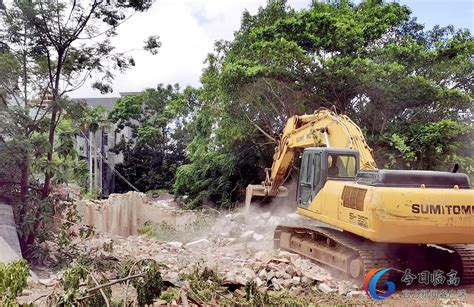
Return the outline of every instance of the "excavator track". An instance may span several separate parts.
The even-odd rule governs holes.
[[[378,268],[395,268],[395,272],[402,272],[401,267],[411,267],[411,265],[406,266],[390,253],[384,244],[376,243],[349,233],[326,227],[310,226],[292,226],[280,225],[275,230],[274,241],[275,248],[280,248],[300,254],[325,265],[349,275],[356,279],[361,280],[370,270]],[[462,284],[474,284],[474,244],[452,244],[444,246],[456,253],[452,254],[447,253],[439,259],[440,254],[432,254],[433,250],[429,251],[426,260],[437,258],[438,261],[433,263],[432,270],[439,268],[442,263],[449,265],[454,264],[454,268],[459,268],[462,273],[459,276]],[[410,253],[427,252],[426,246],[413,249]],[[388,274],[379,279],[382,283],[388,279]],[[426,268],[414,271],[420,271]]]
[[[300,227],[280,225],[275,229],[274,242],[276,248],[280,248],[300,254],[343,272],[361,281],[369,271],[376,268],[387,268],[392,267],[394,263],[385,254],[381,247],[367,240],[348,233],[343,232],[333,229],[322,227]],[[383,282],[384,278],[379,281]]]
[[[461,283],[466,284],[474,284],[474,244],[452,244],[447,247],[454,250],[459,257],[462,265]]]

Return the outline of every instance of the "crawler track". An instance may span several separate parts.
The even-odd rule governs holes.
[[[393,263],[380,246],[362,238],[333,229],[321,227],[303,227],[285,226],[281,225],[276,228],[274,237],[275,241],[275,247],[284,249],[298,253],[331,267],[348,274],[357,279],[363,278],[371,269],[392,267]]]
[[[474,284],[474,244],[452,244],[447,247],[454,250],[459,257],[462,265],[462,269],[461,282],[464,284]]]
[[[444,246],[456,253],[443,252],[438,249],[429,248],[425,245],[404,245],[376,243],[353,234],[325,227],[305,226],[292,226],[280,225],[275,229],[274,240],[275,248],[279,248],[294,252],[302,255],[345,273],[360,281],[373,268],[396,268],[401,272],[406,268],[412,268],[415,273],[424,270],[444,269],[453,268],[462,272],[459,276],[463,284],[474,284],[474,244],[455,244]],[[408,256],[413,258],[411,264],[400,260],[401,256]],[[398,250],[398,254],[393,252],[393,250]]]

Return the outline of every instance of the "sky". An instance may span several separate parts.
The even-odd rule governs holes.
[[[188,85],[195,86],[200,86],[199,78],[205,65],[204,61],[208,53],[212,52],[215,40],[232,40],[234,31],[239,30],[241,14],[246,9],[254,15],[257,11],[259,6],[265,5],[268,0],[157,0],[149,11],[142,13],[137,13],[125,23],[118,28],[118,34],[112,41],[117,50],[122,52],[144,45],[143,41],[151,35],[159,35],[162,46],[159,50],[157,55],[151,55],[143,51],[134,51],[129,54],[135,58],[136,66],[128,70],[123,74],[117,74],[113,83],[114,93],[105,96],[94,90],[87,83],[77,91],[70,93],[70,97],[118,97],[120,92],[135,92],[155,86],[160,83],[169,84],[179,83],[182,88]],[[398,0],[397,2],[409,6],[418,22],[430,28],[437,24],[443,26],[451,24],[458,28],[467,28],[474,34],[474,0]],[[288,0],[288,4],[295,9],[308,8],[312,0]]]

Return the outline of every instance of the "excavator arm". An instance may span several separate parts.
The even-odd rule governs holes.
[[[253,196],[287,196],[288,192],[286,188],[282,186],[293,164],[295,155],[298,149],[303,149],[309,147],[326,147],[354,149],[359,151],[360,157],[361,169],[365,169],[372,170],[378,168],[371,154],[372,150],[367,144],[361,130],[350,118],[345,115],[339,115],[327,109],[321,109],[310,115],[294,116],[289,118],[281,136],[279,143],[276,148],[271,169],[267,169],[265,181],[260,185],[249,185],[246,190],[246,196],[245,205],[248,210]]]

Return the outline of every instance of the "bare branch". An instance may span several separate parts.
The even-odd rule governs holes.
[[[130,280],[138,278],[143,277],[147,274],[145,273],[138,273],[140,274],[133,275],[118,279],[114,280],[111,280],[111,281],[92,288],[86,289],[85,291],[86,293],[90,293],[106,287],[108,287],[115,284]],[[80,300],[81,300],[81,298],[77,299]]]

